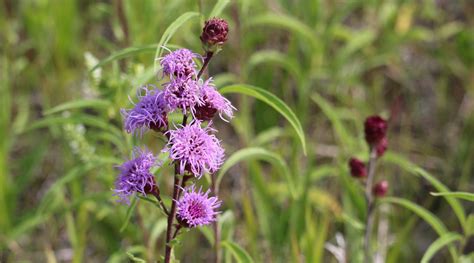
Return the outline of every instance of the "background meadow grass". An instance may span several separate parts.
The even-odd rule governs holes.
[[[130,1],[42,0],[18,1],[5,0],[0,6],[0,262],[125,262],[142,259],[152,262],[162,253],[166,218],[149,203],[140,200],[129,208],[116,203],[111,192],[117,171],[112,167],[128,157],[133,145],[146,144],[157,153],[165,143],[151,133],[139,140],[123,132],[119,108],[130,107],[128,96],[134,96],[137,87],[146,83],[161,84],[156,80],[155,53],[158,46],[185,47],[201,53],[199,35],[204,19],[215,15],[227,19],[230,27],[229,41],[211,63],[209,73],[238,109],[237,117],[228,125],[215,121],[228,158],[221,172],[220,196],[224,201],[221,223],[225,262],[337,262],[332,253],[324,247],[327,242],[337,246],[336,236],[342,236],[345,244],[342,248],[350,262],[361,262],[365,214],[363,188],[348,174],[347,161],[352,156],[368,159],[367,148],[363,136],[363,121],[368,115],[379,114],[389,118],[389,150],[379,162],[376,176],[390,181],[389,198],[379,201],[377,217],[380,223],[378,249],[386,252],[387,262],[418,262],[435,240],[453,240],[435,255],[433,262],[451,262],[456,259],[473,260],[474,207],[472,202],[454,197],[437,197],[429,193],[452,191],[473,192],[474,188],[474,5],[472,1],[349,0],[345,1],[304,0],[232,1],[152,0]],[[205,262],[212,257],[212,235],[208,227],[186,233],[186,240],[176,248],[176,256],[184,262]],[[240,94],[253,91],[250,85],[272,93],[287,104],[298,120],[274,104]],[[156,171],[158,185],[170,186],[169,166]]]

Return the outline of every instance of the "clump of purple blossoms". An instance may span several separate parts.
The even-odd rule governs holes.
[[[175,78],[188,79],[197,74],[196,69],[196,65],[194,61],[195,58],[200,58],[200,56],[187,49],[179,49],[172,52],[162,58],[160,62],[164,74],[169,76],[171,80]]]
[[[195,117],[200,120],[204,121],[208,121],[212,119],[217,111],[222,120],[228,121],[222,116],[225,115],[229,119],[233,118],[233,110],[235,109],[232,105],[229,100],[228,100],[218,92],[212,82],[212,78],[210,78],[201,85],[201,96],[203,103],[199,104],[195,107]]]
[[[195,177],[200,178],[205,173],[213,173],[217,171],[223,163],[224,155],[224,149],[221,147],[220,142],[213,134],[208,133],[216,131],[209,127],[201,128],[199,121],[193,121],[195,122],[175,130],[168,131],[169,139],[168,146],[168,150],[170,154],[170,158],[179,163],[180,170],[180,174],[183,174],[185,170],[192,173]]]
[[[181,109],[185,115],[188,109],[193,113],[196,105],[202,104],[202,99],[200,95],[200,87],[196,80],[190,79],[184,79],[176,78],[165,84],[164,85],[163,97],[170,111]]]
[[[184,225],[190,227],[195,227],[209,224],[216,221],[216,216],[219,212],[217,210],[221,204],[217,197],[209,197],[210,191],[202,192],[201,188],[197,191],[195,190],[195,186],[193,185],[183,190],[183,195],[177,202],[177,211],[176,216],[178,220]]]
[[[133,158],[125,162],[119,167],[120,173],[115,183],[115,195],[119,196],[119,201],[125,203],[130,204],[130,196],[136,193],[140,193],[144,194],[150,193],[156,190],[156,185],[153,174],[150,171],[151,168],[157,165],[157,159],[150,151],[136,148],[133,154]]]
[[[156,131],[163,131],[167,129],[168,122],[165,102],[163,98],[163,92],[155,88],[151,89],[147,87],[143,87],[138,90],[137,95],[139,101],[133,108],[128,110],[122,109],[121,112],[124,118],[124,128],[129,133],[133,133],[137,132],[141,134],[148,129],[152,129]]]

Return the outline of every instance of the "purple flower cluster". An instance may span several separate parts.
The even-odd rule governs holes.
[[[197,192],[194,185],[193,185],[183,190],[183,195],[177,203],[177,218],[180,223],[188,227],[195,227],[209,224],[215,221],[218,213],[217,210],[222,203],[216,197],[209,197],[210,191],[203,192],[201,187]]]
[[[208,133],[216,131],[208,126],[202,129],[200,121],[194,121],[194,122],[179,129],[169,131],[169,135],[168,150],[170,154],[170,158],[180,163],[180,173],[183,174],[185,170],[193,174],[195,177],[200,178],[205,173],[213,173],[217,171],[223,163],[224,155],[224,150],[220,145],[220,141],[212,134]]]
[[[120,173],[115,183],[115,195],[119,196],[119,201],[129,204],[130,202],[130,196],[137,192],[144,194],[150,193],[156,190],[156,184],[153,175],[150,171],[151,167],[157,166],[157,161],[153,154],[150,151],[137,148],[134,151],[133,158],[125,162],[119,167]]]
[[[121,111],[124,118],[124,128],[129,133],[138,132],[141,136],[148,128],[157,131],[163,131],[167,129],[168,122],[167,117],[167,107],[163,98],[163,92],[150,85],[152,89],[145,87],[140,88],[137,93],[139,100],[135,107],[129,110],[122,109]]]
[[[215,135],[216,130],[211,127],[213,117],[217,114],[226,121],[232,118],[235,109],[229,101],[219,93],[213,83],[211,78],[205,81],[198,78],[195,60],[201,57],[187,49],[179,49],[164,56],[160,61],[162,67],[163,77],[168,77],[168,82],[164,84],[162,90],[152,86],[140,88],[137,95],[139,100],[132,109],[121,109],[124,120],[124,129],[129,133],[142,134],[149,129],[165,134],[168,140],[165,150],[176,165],[179,176],[192,176],[197,179],[201,178],[204,174],[217,172],[224,160],[224,151]],[[136,193],[145,195],[151,193],[159,196],[159,190],[153,175],[150,170],[156,163],[156,158],[150,151],[137,151],[134,158],[122,164],[119,168],[120,174],[116,181],[115,190],[121,201],[129,204],[130,196]],[[216,220],[217,210],[221,203],[216,197],[209,197],[210,191],[203,192],[201,188],[197,191],[194,186],[183,189],[182,196],[173,197],[176,204],[176,218],[183,226],[194,227],[208,224]],[[177,110],[187,117],[193,117],[192,122],[170,129],[168,122],[168,114]],[[207,126],[201,123],[208,122]]]
[[[185,79],[189,79],[197,74],[196,68],[196,64],[194,61],[195,58],[200,58],[200,56],[187,49],[182,48],[170,53],[162,58],[160,62],[164,74],[168,76],[172,79],[176,78]]]

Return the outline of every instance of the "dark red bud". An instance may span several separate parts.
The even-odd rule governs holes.
[[[204,121],[208,121],[212,120],[215,115],[217,111],[218,110],[214,108],[208,103],[205,104],[201,106],[197,106],[195,109],[195,117],[199,120]]]
[[[167,114],[165,113],[163,113],[162,117],[166,125],[162,125],[164,124],[157,122],[159,123],[151,123],[150,125],[150,129],[155,130],[153,131],[158,132],[165,133],[167,131],[168,127],[168,121]]]
[[[373,190],[372,188],[373,194],[377,197],[381,197],[385,196],[388,190],[389,186],[389,185],[388,181],[384,180],[383,180],[374,185]]]
[[[216,44],[222,44],[227,40],[228,28],[228,23],[223,19],[217,18],[213,18],[211,19],[206,21],[202,31],[200,38],[203,44],[206,45],[212,46]]]
[[[351,158],[349,162],[350,172],[351,170],[351,175],[354,177],[360,178],[368,176],[367,175],[367,173],[366,168],[364,163],[358,159],[354,158]]]
[[[384,138],[376,145],[376,149],[377,157],[381,157],[385,152],[386,151],[388,146],[388,142],[386,138]]]
[[[152,177],[153,183],[151,184],[147,183],[144,188],[144,192],[147,194],[155,194],[159,195],[160,192],[158,186],[156,184],[154,177]]]
[[[368,144],[372,146],[374,146],[378,144],[381,140],[385,138],[387,130],[387,123],[384,119],[379,116],[371,116],[366,119],[366,120],[364,124],[365,138]]]

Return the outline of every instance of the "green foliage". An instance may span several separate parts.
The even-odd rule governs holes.
[[[215,121],[228,158],[219,174],[219,195],[224,200],[219,224],[223,262],[336,262],[326,244],[341,245],[335,237],[338,232],[347,246],[341,248],[347,258],[356,261],[361,258],[366,206],[360,181],[350,177],[347,162],[352,155],[367,161],[367,147],[363,138],[363,121],[367,115],[380,114],[390,119],[388,152],[377,162],[377,180],[386,179],[390,182],[389,197],[379,200],[377,220],[389,223],[387,235],[391,241],[386,251],[386,262],[427,262],[435,258],[439,261],[470,262],[473,256],[466,254],[468,241],[474,233],[473,192],[474,128],[472,70],[474,63],[474,30],[470,24],[470,1],[306,1],[220,1],[165,0],[115,1],[42,0],[38,1],[8,1],[0,7],[0,80],[0,262],[85,262],[153,262],[161,258],[166,220],[155,204],[145,197],[135,198],[130,207],[117,204],[111,192],[117,172],[113,167],[127,158],[133,146],[149,145],[156,154],[163,146],[163,138],[147,133],[139,140],[123,132],[120,108],[130,107],[137,87],[149,82],[159,87],[163,82],[156,78],[159,57],[171,49],[185,46],[202,55],[199,33],[205,18],[217,16],[228,19],[230,27],[229,40],[210,65],[209,75],[238,109],[230,128],[220,129],[220,119]],[[207,262],[212,259],[210,246],[215,242],[211,227],[185,233],[186,239],[174,251],[176,259],[186,262]],[[157,185],[170,185],[167,155],[159,155],[164,165],[155,171]]]

